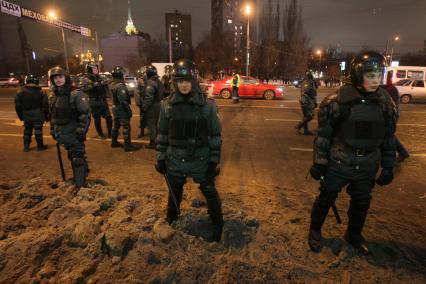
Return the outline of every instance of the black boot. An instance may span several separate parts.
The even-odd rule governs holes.
[[[370,204],[370,200],[363,200],[355,201],[351,200],[349,209],[347,214],[349,218],[347,230],[345,236],[345,240],[355,248],[360,254],[365,255],[369,255],[369,250],[361,233],[365,222]]]
[[[74,176],[74,181],[77,188],[82,188],[80,187],[86,186],[86,178],[88,174],[88,168],[87,163],[85,159],[80,157],[76,157],[72,159],[72,164]]]
[[[310,131],[309,130],[307,126],[307,125],[305,125],[303,131],[303,133],[301,134],[306,135],[312,136],[314,134]]]
[[[150,143],[146,145],[145,144],[145,148],[150,149],[155,149],[156,147],[156,145],[154,141],[150,141]]]
[[[106,121],[108,134],[108,138],[111,138],[112,136],[112,119],[109,115],[107,118],[106,116]]]
[[[131,144],[130,140],[129,142],[125,142],[124,147],[124,151],[126,152],[137,151],[139,148],[132,144]]]
[[[170,225],[175,221],[178,219],[178,211],[172,197],[171,196],[169,192],[167,207],[167,216],[166,218],[169,225]],[[182,200],[183,189],[183,185],[175,186],[177,185],[172,185],[172,190],[176,199],[178,207],[180,208],[180,204]]]
[[[35,138],[36,138],[37,146],[37,151],[42,151],[47,149],[48,148],[45,144],[44,146],[43,140],[43,136],[41,135],[36,135]]]
[[[138,138],[142,138],[144,135],[144,130],[145,129],[141,128],[139,133],[137,137]]]
[[[111,147],[113,148],[122,147],[122,144],[117,141],[118,137],[114,136],[113,135],[111,142]]]
[[[102,127],[101,124],[101,119],[99,118],[100,119],[95,119],[94,124],[95,124],[95,128],[99,137],[102,139],[106,139],[106,137],[103,133]]]
[[[25,140],[24,141],[24,152],[29,152],[30,148],[30,142]]]
[[[212,236],[212,240],[216,242],[220,242],[222,235],[222,230],[224,223],[221,205],[221,201],[214,184],[209,183],[205,185],[199,186],[205,196],[207,204],[208,210],[208,214],[209,214],[213,224]]]
[[[321,239],[322,241],[321,230],[329,211],[331,204],[326,195],[321,193],[314,202],[311,212],[311,220],[310,229],[308,237],[308,244],[312,251],[317,252],[321,251],[322,248]]]

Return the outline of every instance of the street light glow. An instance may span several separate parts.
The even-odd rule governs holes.
[[[48,16],[51,18],[56,20],[57,18],[55,11],[51,10],[49,11],[48,12]]]
[[[322,51],[318,49],[316,52],[317,55],[321,55]]]
[[[399,36],[397,36],[393,39],[396,41],[398,41],[400,39]]]
[[[246,15],[250,15],[252,10],[251,6],[249,5],[251,4],[246,4],[245,9],[245,13]]]

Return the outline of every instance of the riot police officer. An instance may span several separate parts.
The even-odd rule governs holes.
[[[140,131],[138,135],[138,138],[142,138],[144,135],[144,128],[146,127],[146,123],[145,118],[143,114],[143,104],[144,94],[146,83],[146,66],[142,66],[137,72],[138,79],[137,83],[137,87],[135,93],[135,103],[138,107],[139,108],[140,116],[139,125]]]
[[[126,152],[138,150],[131,142],[131,137],[130,120],[132,116],[132,111],[130,106],[131,102],[129,91],[124,83],[124,75],[125,71],[123,67],[115,67],[111,73],[113,78],[113,81],[110,86],[111,91],[112,95],[113,104],[112,111],[113,109],[114,120],[112,132],[112,138],[111,147],[121,147],[122,145],[117,140],[120,127],[123,127],[124,149]]]
[[[353,59],[350,70],[350,82],[341,87],[337,94],[326,97],[321,104],[318,117],[318,133],[314,141],[314,163],[310,170],[311,176],[315,179],[321,181],[320,192],[313,205],[308,243],[313,251],[319,251],[321,247],[321,229],[330,207],[343,187],[347,186],[347,191],[351,198],[349,209],[347,213],[349,219],[345,239],[362,254],[369,254],[368,248],[361,233],[366,219],[371,200],[371,194],[375,183],[381,186],[389,184],[393,179],[393,170],[395,163],[395,142],[394,138],[395,124],[395,107],[390,96],[386,90],[379,86],[383,73],[386,61],[381,54],[374,52],[363,52]],[[381,164],[382,169],[379,178],[375,178]]]
[[[163,93],[164,98],[168,97],[172,92],[172,85],[171,74],[173,67],[172,65],[166,65],[164,68],[164,74],[161,79],[162,84],[163,82],[164,88],[164,95]]]
[[[155,149],[155,142],[157,131],[157,123],[160,112],[160,103],[163,98],[164,86],[160,80],[157,74],[157,70],[155,66],[151,65],[146,68],[146,75],[147,79],[142,104],[144,120],[146,121],[146,125],[149,131],[150,141],[146,148]]]
[[[47,149],[47,146],[43,144],[43,135],[42,131],[44,122],[49,120],[48,96],[43,92],[39,86],[39,80],[35,75],[30,74],[24,77],[24,86],[20,88],[15,98],[15,109],[18,116],[21,121],[24,121],[24,134],[23,138],[24,146],[24,151],[28,152],[30,148],[31,138],[33,130],[34,128],[34,134],[37,144],[37,150],[40,151]]]
[[[296,126],[297,131],[300,135],[300,131],[303,127],[302,135],[313,135],[313,133],[309,131],[308,127],[308,123],[312,120],[314,115],[314,111],[317,105],[316,101],[317,91],[316,92],[317,87],[312,73],[308,70],[304,79],[301,84],[301,96],[299,101],[302,109],[303,116],[302,120]]]
[[[50,69],[48,74],[53,94],[49,98],[49,104],[51,115],[51,122],[50,127],[52,137],[59,143],[65,146],[68,153],[68,157],[71,162],[76,186],[79,187],[86,185],[86,178],[88,174],[88,167],[85,154],[85,146],[84,142],[86,138],[86,134],[90,123],[90,109],[89,100],[86,94],[80,90],[72,90],[71,80],[69,75],[65,70],[60,67],[55,67]]]
[[[208,211],[214,224],[213,237],[214,241],[220,241],[222,232],[223,220],[220,198],[215,186],[215,178],[218,173],[217,168],[220,159],[221,141],[221,126],[215,102],[202,94],[197,83],[197,72],[194,62],[183,59],[176,62],[173,67],[172,76],[175,91],[161,103],[161,111],[158,123],[157,150],[157,160],[156,169],[159,173],[166,174],[175,197],[179,207],[182,199],[183,187],[187,177],[192,177],[195,182],[200,184],[200,188],[207,201]],[[174,204],[172,195],[169,194],[167,209],[167,219],[170,224],[178,218],[178,210]]]
[[[86,73],[80,79],[79,88],[87,94],[89,98],[90,103],[91,113],[93,117],[96,130],[99,137],[103,139],[107,139],[103,132],[101,122],[101,116],[106,120],[107,129],[108,133],[108,138],[111,138],[112,122],[112,117],[109,108],[107,100],[107,85],[104,83],[99,75],[98,65],[94,63],[87,63],[85,69],[86,67]]]

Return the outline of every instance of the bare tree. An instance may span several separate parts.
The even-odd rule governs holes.
[[[291,0],[289,4],[285,6],[285,19],[283,22],[283,32],[284,40],[282,46],[283,55],[281,58],[282,70],[284,77],[291,79],[292,78],[298,77],[303,74],[307,67],[309,39],[304,30],[302,15],[302,9],[297,0]]]

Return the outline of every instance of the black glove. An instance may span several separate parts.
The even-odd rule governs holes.
[[[207,178],[213,178],[217,176],[219,172],[218,173],[217,167],[217,163],[211,162],[209,162],[206,174]]]
[[[379,176],[376,180],[376,183],[381,186],[383,186],[387,185],[391,183],[394,177],[393,172],[393,168],[383,168]]]
[[[319,164],[313,164],[309,171],[312,178],[316,180],[320,180],[325,174],[327,169],[327,166]]]
[[[164,160],[157,160],[157,162],[155,166],[155,169],[161,174],[165,174],[167,171],[166,161]]]
[[[84,128],[77,128],[75,132],[75,134],[77,138],[80,142],[82,142],[86,140],[86,132]]]

